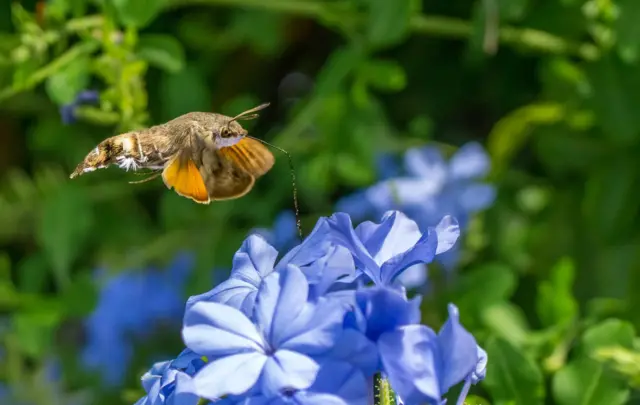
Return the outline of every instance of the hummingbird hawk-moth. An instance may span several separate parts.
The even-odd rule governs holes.
[[[266,103],[233,117],[229,117],[218,113],[195,112],[185,114],[163,124],[114,136],[106,139],[87,155],[70,176],[72,179],[85,173],[115,165],[127,171],[131,170],[150,169],[151,176],[135,183],[145,182],[161,176],[166,186],[180,195],[191,199],[198,203],[207,204],[213,201],[234,199],[246,195],[252,188],[256,179],[268,172],[274,164],[274,157],[262,142],[249,136],[247,131],[237,121],[257,118],[256,113],[270,105]]]

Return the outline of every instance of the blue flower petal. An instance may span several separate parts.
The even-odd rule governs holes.
[[[264,366],[264,372],[262,376],[262,391],[265,396],[275,396],[286,390],[294,390],[305,389],[311,386],[314,382],[320,368],[318,363],[306,355],[287,350],[278,350],[275,355],[269,358]]]
[[[298,306],[304,306],[304,311],[300,311],[299,315],[296,319],[285,325],[281,325],[282,331],[280,335],[283,340],[271,342],[279,347],[310,355],[321,355],[327,352],[337,344],[341,334],[347,307],[341,301],[328,299],[321,299],[313,304],[309,303],[302,305],[298,304]]]
[[[381,265],[393,257],[403,253],[412,248],[421,239],[421,233],[416,223],[401,212],[397,211],[388,211],[383,216],[380,223],[366,222],[362,223],[355,229],[355,233],[367,250],[367,254],[373,258],[378,265]]]
[[[252,316],[256,295],[263,278],[272,272],[274,263],[279,253],[260,236],[253,234],[248,237],[234,256],[233,263],[233,268],[230,278],[213,289],[206,293],[190,297],[186,305],[187,310],[196,303],[202,301],[223,303],[240,310],[247,316]]]
[[[450,176],[455,179],[471,179],[483,177],[488,174],[490,167],[490,158],[482,146],[476,142],[469,142],[458,149],[458,150],[451,158],[449,162],[449,168]]]
[[[316,298],[322,296],[329,291],[339,279],[344,281],[340,283],[353,281],[356,275],[355,266],[352,256],[348,249],[342,246],[334,245],[329,248],[325,256],[319,259],[309,266],[302,269],[313,289],[313,296]]]
[[[437,357],[435,346],[436,335],[432,330],[423,325],[407,325],[382,334],[377,343],[385,373],[391,385],[405,405],[420,405],[426,403],[440,403],[441,394],[436,367]]]
[[[438,238],[435,230],[429,228],[411,248],[404,252],[393,257],[385,262],[382,267],[380,278],[383,285],[392,285],[396,278],[402,271],[415,264],[422,263],[430,263],[433,259],[436,253],[438,244]],[[394,238],[388,238],[393,242]]]
[[[419,288],[426,284],[428,277],[428,270],[426,265],[421,263],[410,266],[397,276],[397,281],[399,283],[408,289],[412,289]]]
[[[176,384],[173,394],[167,402],[166,405],[197,405],[199,401],[199,397],[194,393],[195,389],[193,383],[193,379],[183,372],[178,372],[175,379]]]
[[[367,322],[366,331],[367,337],[373,341],[377,340],[381,334],[395,329],[399,326],[418,323],[420,320],[420,296],[408,302],[404,295],[395,290],[383,287],[362,288],[356,292],[356,298],[358,307],[363,314]]]
[[[426,147],[422,148],[413,148],[408,150],[405,154],[404,164],[406,170],[411,176],[428,178],[437,183],[444,184],[446,180],[448,168],[440,151],[434,147]]]
[[[453,386],[464,380],[475,368],[478,363],[478,358],[477,345],[474,337],[459,323],[459,315],[457,307],[450,303],[448,307],[449,313],[449,318],[438,333],[437,341],[440,353],[440,362],[438,374],[440,381],[440,388],[442,392],[446,392]]]
[[[486,351],[479,346],[477,346],[477,351],[478,361],[474,370],[471,375],[471,380],[472,384],[476,384],[481,381],[485,379],[486,375],[486,370],[488,359],[488,355]]]
[[[368,386],[367,381],[361,371],[346,362],[336,360],[323,362],[315,380],[313,384],[307,391],[307,393],[322,393],[333,394],[344,400],[351,405],[367,405],[368,395]]]
[[[264,351],[264,345],[262,338],[255,327],[247,317],[236,309],[225,305],[213,302],[198,302],[185,312],[182,334],[186,346],[195,352],[205,356],[218,356],[229,355],[245,351]]]
[[[469,185],[460,186],[457,190],[457,199],[460,206],[465,212],[472,213],[482,210],[492,205],[496,197],[496,190],[494,186],[483,184],[467,184]]]
[[[300,268],[311,265],[316,261],[323,257],[327,254],[329,248],[334,244],[330,238],[331,228],[328,223],[328,218],[322,216],[317,222],[310,234],[298,245],[285,254],[276,267],[277,270],[286,268],[290,263]]]
[[[358,191],[350,195],[341,198],[335,203],[336,211],[346,213],[351,217],[353,221],[358,222],[368,217],[374,210],[374,208],[371,203],[371,196],[367,194],[368,189],[363,191]]]
[[[243,353],[239,352],[239,354],[232,355],[215,360],[208,363],[194,376],[192,380],[195,394],[203,398],[213,401],[218,399],[224,395],[238,395],[243,394],[253,387],[259,380],[268,357],[263,354],[254,352]]]
[[[379,358],[376,345],[371,341],[361,332],[355,329],[344,329],[336,344],[331,351],[326,354],[326,358],[347,362],[362,371],[365,376],[371,376],[379,369]]]
[[[444,253],[450,250],[459,238],[460,233],[460,229],[457,219],[451,216],[444,216],[435,228],[435,231],[437,235],[437,246],[436,255]]]
[[[298,316],[308,316],[308,308],[307,301],[309,285],[304,275],[297,267],[291,265],[286,268],[271,274],[265,278],[259,290],[254,311],[254,317],[263,335],[267,341],[277,344],[285,339],[289,328]]]

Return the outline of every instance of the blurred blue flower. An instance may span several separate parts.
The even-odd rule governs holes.
[[[295,215],[292,211],[286,210],[277,215],[275,220],[271,229],[261,228],[255,228],[252,232],[260,235],[270,244],[278,250],[286,250],[290,249],[300,242],[297,228]]]
[[[264,278],[256,296],[254,311],[250,318],[235,308],[215,302],[198,301],[186,311],[184,319],[183,338],[188,348],[210,360],[193,378],[194,392],[200,396],[213,401],[225,395],[241,395],[256,389],[257,393],[270,397],[281,395],[288,391],[307,389],[315,382],[320,366],[313,358],[326,352],[338,343],[344,316],[344,309],[333,301],[308,302],[308,283],[303,273],[293,265],[273,273]]]
[[[407,150],[404,157],[404,174],[389,178],[388,176],[378,183],[366,189],[345,197],[337,202],[337,209],[351,215],[356,221],[378,217],[388,210],[401,210],[410,218],[417,222],[421,230],[435,226],[445,215],[451,215],[459,221],[461,228],[465,228],[471,215],[488,207],[494,202],[496,192],[494,186],[482,183],[481,179],[488,173],[490,164],[489,157],[479,143],[471,142],[462,146],[447,162],[437,148],[429,146]],[[452,251],[438,259],[452,266],[455,262],[455,253]],[[384,165],[384,172],[396,170],[387,160]]]
[[[96,308],[85,322],[87,342],[82,354],[82,360],[87,368],[98,371],[102,376],[105,384],[112,386],[121,384],[133,353],[132,338],[146,336],[152,331],[154,326],[163,321],[179,323],[184,309],[182,291],[192,267],[192,258],[188,255],[179,255],[165,272],[152,269],[142,271],[121,273],[104,281],[101,289]]]
[[[94,90],[86,90],[77,94],[75,98],[71,103],[65,104],[60,107],[60,111],[61,119],[63,123],[68,125],[76,122],[76,118],[75,111],[78,106],[82,104],[96,104],[99,100],[99,93]]]
[[[199,400],[198,396],[193,394],[192,381],[192,377],[204,364],[200,357],[187,350],[180,354],[175,360],[159,362],[153,365],[151,369],[140,378],[144,389],[147,394],[135,403],[135,405],[196,405]]]

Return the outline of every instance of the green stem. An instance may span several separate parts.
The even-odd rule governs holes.
[[[321,3],[310,1],[282,0],[270,0],[266,1],[262,0],[169,0],[168,7],[178,7],[200,5],[209,5],[232,6],[240,8],[258,9],[260,10],[286,13],[294,15],[303,16],[317,19],[323,16],[326,5]]]
[[[275,0],[169,0],[169,7],[180,7],[198,5],[209,5],[226,6],[284,13],[311,18],[327,23],[334,23],[341,20],[345,21],[344,8],[335,9],[336,5],[312,1]],[[581,43],[569,41],[547,32],[528,28],[519,28],[508,26],[501,26],[498,33],[501,43],[550,54],[568,54],[588,60],[594,60],[599,57],[600,51],[597,46],[589,43]],[[468,39],[473,33],[472,24],[464,20],[450,17],[418,14],[413,16],[410,21],[410,28],[414,33],[456,39]],[[362,15],[350,15],[347,21],[365,21]],[[340,12],[340,19],[330,18],[335,12]]]
[[[0,90],[0,102],[5,100],[21,92],[29,90],[38,85],[52,75],[56,73],[64,68],[82,55],[89,54],[98,49],[99,43],[92,41],[88,42],[85,42],[71,48],[59,57],[35,72],[22,84]]]
[[[103,15],[92,15],[85,17],[77,18],[69,20],[65,25],[65,32],[76,32],[94,28],[102,27],[105,21]]]

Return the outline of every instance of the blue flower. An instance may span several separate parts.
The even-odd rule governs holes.
[[[121,384],[133,353],[131,337],[141,337],[147,335],[158,322],[165,320],[178,323],[183,313],[182,289],[191,270],[192,257],[181,254],[167,270],[163,272],[153,270],[134,272],[123,272],[107,280],[101,290],[95,310],[85,322],[88,343],[82,354],[82,359],[86,367],[100,372],[106,384],[112,386]]]
[[[449,304],[449,318],[438,334],[424,325],[406,325],[381,335],[378,341],[378,345],[385,371],[392,386],[405,405],[420,404],[440,404],[442,396],[446,394],[450,388],[465,380],[465,388],[457,404],[462,404],[470,383],[477,383],[484,375],[486,364],[486,353],[480,349],[472,335],[459,323],[458,311],[454,304]],[[484,353],[484,359],[479,358],[479,353]]]
[[[94,104],[99,101],[99,92],[92,90],[86,90],[77,94],[75,98],[71,103],[65,104],[60,107],[60,111],[61,117],[63,123],[68,125],[74,123],[76,120],[75,111],[78,106],[82,104],[89,103]]]
[[[337,302],[325,300],[317,302],[308,302],[308,283],[303,273],[293,265],[271,274],[264,278],[255,298],[255,306],[252,316],[248,317],[236,308],[215,302],[198,301],[185,311],[183,337],[188,348],[199,354],[207,357],[210,361],[193,377],[194,393],[209,400],[216,400],[225,395],[241,395],[257,389],[256,393],[271,397],[293,390],[302,390],[310,387],[316,379],[320,366],[314,358],[323,354],[336,345],[342,329],[344,310]]]
[[[200,357],[187,350],[180,354],[175,360],[159,362],[153,365],[151,369],[143,375],[141,380],[144,389],[147,394],[135,403],[135,405],[197,405],[199,399],[197,395],[193,394],[192,380],[191,378],[204,364]]]
[[[474,141],[463,146],[446,162],[439,150],[433,147],[411,149],[406,152],[404,162],[404,175],[386,179],[366,189],[344,198],[337,203],[338,211],[348,212],[355,220],[378,217],[388,210],[400,210],[416,222],[422,230],[435,226],[445,215],[451,215],[459,221],[461,227],[466,228],[469,216],[490,206],[495,198],[495,188],[491,185],[481,183],[480,179],[488,173],[490,161],[482,146]],[[455,263],[455,258],[450,257],[454,252],[440,257],[450,264]]]

